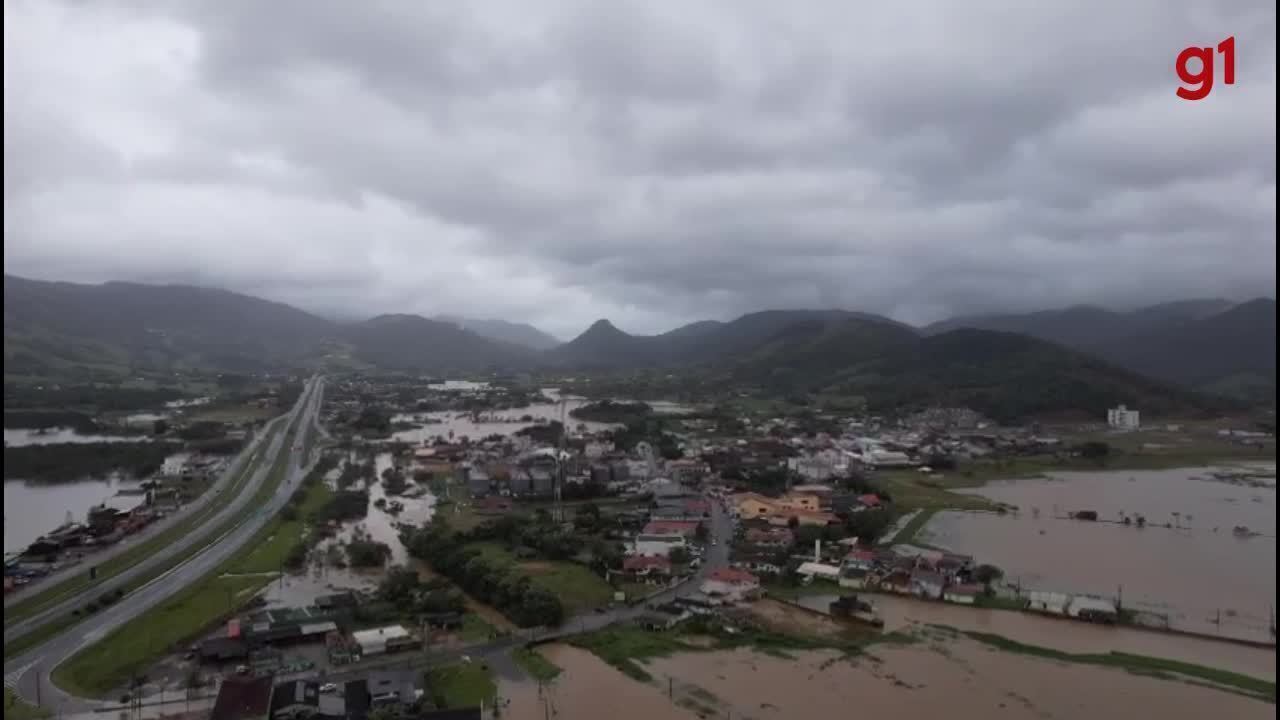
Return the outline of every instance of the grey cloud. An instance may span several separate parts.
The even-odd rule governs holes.
[[[764,308],[839,305],[919,322],[961,312],[1027,309],[1082,302],[1130,304],[1195,295],[1275,294],[1275,7],[1264,0],[1092,2],[1047,4],[936,2],[874,7],[819,1],[796,8],[758,1],[698,3],[484,2],[461,5],[321,2],[37,3],[6,3],[5,263],[9,272],[65,278],[205,281],[344,316],[389,311],[441,312],[532,321],[568,337],[603,315],[629,330],[654,332],[688,321]],[[1237,37],[1237,82],[1194,104],[1176,99],[1173,58],[1185,44],[1211,45],[1230,33]]]

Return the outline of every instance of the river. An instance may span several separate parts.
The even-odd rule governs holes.
[[[1006,581],[1031,589],[1081,592],[1121,598],[1124,606],[1166,616],[1171,627],[1259,640],[1269,639],[1269,617],[1276,598],[1276,492],[1274,487],[1249,487],[1205,479],[1207,469],[1057,473],[1049,478],[994,483],[969,492],[1018,507],[1020,512],[1007,514],[939,512],[922,531],[921,541],[974,556],[1004,569]],[[1100,522],[1064,519],[1070,511],[1097,511]],[[1146,528],[1119,523],[1121,516],[1144,515]],[[1257,535],[1241,537],[1232,532],[1235,526],[1245,526]]]
[[[89,508],[113,496],[121,489],[136,489],[140,481],[124,478],[115,478],[107,480],[87,480],[79,482],[50,484],[28,484],[20,480],[5,480],[3,493],[4,509],[4,554],[21,551],[42,535],[63,524],[69,513],[74,521],[85,521]]]

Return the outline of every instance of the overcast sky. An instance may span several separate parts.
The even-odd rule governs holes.
[[[329,314],[445,313],[526,321],[568,338],[601,316],[632,332],[658,332],[684,322],[769,308],[844,307],[920,323],[960,313],[1093,303],[1120,307],[1184,297],[1276,294],[1276,0],[793,2],[547,2],[283,1],[67,2],[7,0],[4,4],[4,259],[6,272],[44,279],[179,282],[227,287]],[[1177,98],[1174,59],[1185,45],[1213,45],[1236,36],[1236,82],[1195,103]]]

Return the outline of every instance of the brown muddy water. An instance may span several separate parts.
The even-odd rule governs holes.
[[[586,651],[558,644],[541,649],[543,654],[565,672],[550,685],[541,689],[533,682],[501,682],[499,692],[506,702],[502,716],[519,720],[606,718],[613,720],[656,720],[697,718],[772,719],[845,717],[1056,718],[1130,719],[1136,716],[1196,720],[1207,717],[1274,718],[1273,705],[1214,689],[1130,674],[1120,670],[1064,663],[1001,652],[964,638],[901,646],[882,646],[852,663],[833,651],[800,652],[787,659],[745,650],[688,653],[651,660],[645,667],[655,678],[647,684],[631,680]]]
[[[1134,716],[1197,720],[1209,717],[1252,718],[1274,717],[1274,705],[1212,689],[1130,674],[1120,670],[1058,662],[1001,652],[969,640],[957,639],[934,643],[877,647],[854,664],[832,651],[801,652],[785,659],[745,650],[684,654],[655,660],[647,666],[660,688],[670,678],[693,701],[718,707],[717,717],[757,718],[893,717],[898,718],[1082,718],[1131,720]]]
[[[376,479],[368,482],[365,487],[369,491],[370,501],[366,517],[360,520],[344,523],[333,536],[320,541],[313,550],[306,570],[300,574],[288,575],[266,588],[263,596],[269,606],[296,606],[309,604],[317,597],[341,590],[375,588],[385,575],[386,569],[354,569],[332,566],[327,560],[330,548],[346,543],[358,535],[387,544],[392,553],[386,567],[398,565],[411,566],[417,565],[401,542],[395,524],[401,522],[417,525],[426,524],[434,514],[435,498],[429,491],[415,497],[386,495],[381,478],[382,471],[391,466],[390,453],[381,453],[375,457]],[[397,515],[373,505],[380,498],[402,502],[404,509]],[[333,485],[340,471],[340,467],[326,475],[326,481]],[[410,482],[410,490],[422,489]]]
[[[923,542],[974,556],[1004,569],[1006,581],[1030,589],[1086,593],[1121,599],[1125,607],[1165,615],[1171,628],[1268,641],[1270,616],[1276,597],[1276,490],[1272,487],[1245,487],[1207,479],[1208,468],[1166,470],[1055,474],[1050,478],[993,483],[969,492],[1018,507],[1017,514],[939,512],[919,536]],[[1063,519],[1070,511],[1095,510],[1100,523]],[[1146,517],[1146,528],[1116,522],[1137,513]],[[1232,530],[1241,525],[1258,534],[1240,538]]]
[[[1135,629],[1103,626],[1021,612],[975,608],[889,595],[869,594],[864,597],[872,602],[885,622],[885,630],[889,632],[922,624],[940,624],[963,630],[996,634],[1020,642],[1072,653],[1095,653],[1122,652],[1183,661],[1275,681],[1278,658],[1274,650],[1231,643]],[[837,594],[808,596],[797,600],[799,604],[824,612]]]
[[[585,650],[566,645],[550,645],[539,649],[543,655],[563,670],[554,682],[540,689],[536,683],[502,681],[499,685],[499,696],[506,705],[502,709],[501,717],[513,720],[545,720],[549,717],[570,720],[696,720],[698,715],[674,703],[663,690],[654,685],[634,681]]]

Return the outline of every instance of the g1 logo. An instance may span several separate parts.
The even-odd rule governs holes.
[[[1183,85],[1176,90],[1177,96],[1185,100],[1194,101],[1202,100],[1210,94],[1214,84],[1214,48],[1190,46],[1182,50],[1177,57],[1175,65],[1176,72]],[[1235,44],[1234,35],[1218,43],[1216,50],[1223,55],[1223,82],[1228,85],[1235,84]],[[1192,72],[1188,64],[1194,59],[1199,59],[1199,72]]]

